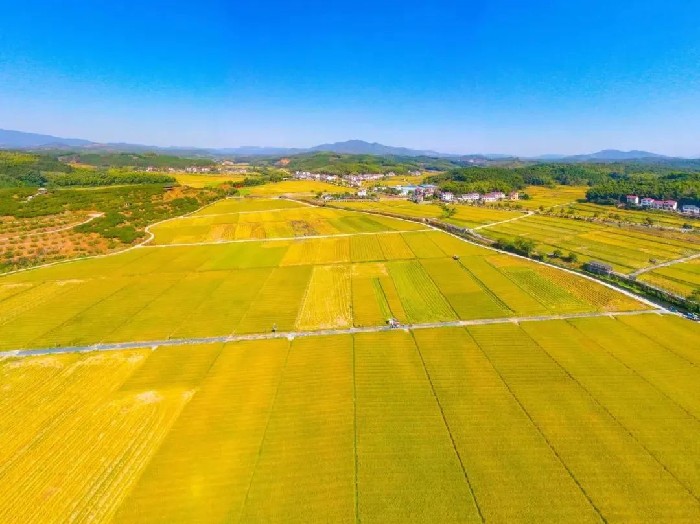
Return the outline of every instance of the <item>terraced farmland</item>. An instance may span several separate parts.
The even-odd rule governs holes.
[[[382,325],[391,317],[410,324],[478,319],[643,309],[649,307],[605,287],[547,267],[490,251],[437,231],[425,231],[420,224],[345,211],[296,207],[274,211],[277,201],[252,201],[255,211],[227,214],[247,224],[288,224],[301,219],[324,221],[348,232],[322,238],[313,237],[267,241],[254,239],[207,245],[195,244],[210,237],[211,228],[195,229],[191,221],[217,219],[216,205],[205,209],[212,214],[170,221],[154,229],[157,244],[165,239],[189,245],[143,247],[109,257],[78,261],[0,277],[0,350],[221,336],[272,331],[301,331],[358,326]],[[217,206],[244,209],[248,202],[226,201]]]
[[[378,522],[697,522],[700,517],[700,397],[697,348],[688,345],[700,335],[698,325],[667,315],[649,314],[611,319],[581,319],[329,336],[18,358],[1,359],[0,472],[0,518],[5,522],[224,522],[297,521]]]

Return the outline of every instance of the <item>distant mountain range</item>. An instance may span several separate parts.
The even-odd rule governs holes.
[[[395,147],[358,140],[351,140],[320,145],[308,148],[291,148],[248,146],[229,148],[209,148],[163,147],[123,143],[99,143],[83,139],[71,138],[64,138],[48,135],[0,129],[0,149],[58,149],[128,152],[143,152],[150,151],[178,155],[211,156],[282,156],[318,152],[332,152],[342,154],[365,154],[383,156],[417,157],[421,156],[467,160],[483,159],[492,161],[514,159],[518,157],[502,154],[472,155],[447,154],[429,150],[419,150],[401,147]],[[555,154],[526,158],[528,160],[570,162],[608,162],[638,160],[643,161],[667,161],[675,158],[650,152],[637,150],[623,151],[609,149],[589,154],[568,156]]]

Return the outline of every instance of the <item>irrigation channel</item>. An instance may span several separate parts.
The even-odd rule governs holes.
[[[481,325],[517,323],[583,318],[628,316],[650,314],[672,314],[664,310],[655,309],[648,310],[621,312],[597,312],[539,316],[483,319],[449,321],[441,322],[410,324],[404,324],[397,327],[385,326],[357,327],[307,331],[296,331],[227,335],[208,337],[125,342],[119,343],[97,344],[86,346],[71,346],[61,347],[11,350],[0,353],[0,358],[41,356],[68,353],[98,352],[160,347],[194,345],[217,343],[225,343],[256,340],[285,339],[291,340],[302,337],[382,332],[400,329],[405,331],[446,327],[463,327]]]

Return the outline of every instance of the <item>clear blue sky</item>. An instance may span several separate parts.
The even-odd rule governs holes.
[[[689,0],[617,0],[347,1],[128,0],[124,1],[25,0],[3,4],[0,20],[0,127],[103,141],[124,141],[160,145],[227,146],[250,145],[305,146],[353,138],[438,151],[526,154],[590,152],[601,148],[644,149],[675,155],[700,156],[700,2]]]

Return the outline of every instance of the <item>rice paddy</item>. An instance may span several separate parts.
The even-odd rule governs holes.
[[[415,223],[345,211],[296,206],[277,208],[284,201],[229,200],[203,210],[199,215],[170,221],[153,228],[156,244],[108,257],[85,260],[0,277],[0,350],[175,339],[278,331],[303,331],[356,326],[384,325],[389,317],[410,324],[489,318],[503,318],[552,314],[645,309],[645,305],[605,287],[547,267],[490,251]],[[222,216],[252,226],[231,242],[212,241],[213,221]],[[270,224],[292,224],[303,221],[309,224],[325,224],[327,236],[293,238],[293,229],[270,231]],[[268,241],[250,235],[260,226],[276,238]],[[217,208],[238,210],[219,214]]]
[[[0,277],[0,399],[0,522],[397,522],[696,522],[700,520],[700,387],[699,326],[674,316],[643,312],[628,316],[552,319],[557,316],[647,310],[648,306],[602,285],[544,265],[492,251],[410,222],[330,209],[317,209],[278,199],[231,199],[153,228],[155,244],[106,257],[82,260]],[[7,350],[91,345],[126,342],[136,349],[19,356]],[[261,228],[270,236],[210,240],[221,216],[231,225]],[[334,331],[383,326],[390,317],[414,328],[328,334]],[[251,340],[204,344],[199,338],[242,335]],[[315,235],[295,233],[306,230],[295,222],[319,225]],[[470,326],[431,327],[437,323],[470,320]],[[335,232],[318,235],[323,226]]]
[[[618,272],[627,273],[656,264],[685,257],[700,251],[700,236],[669,233],[662,231],[625,228],[594,222],[590,222],[540,215],[533,215],[519,220],[501,224],[496,224],[480,231],[482,234],[495,238],[513,239],[518,237],[531,239],[536,242],[538,251],[549,254],[558,248],[565,253],[574,252],[578,257],[580,262],[595,260],[609,264]]]
[[[700,517],[700,399],[697,350],[682,343],[697,339],[698,326],[674,317],[649,314],[615,319],[583,319],[318,337],[21,358],[1,359],[0,472],[0,517],[5,522],[252,522],[269,521],[408,522],[696,522]],[[663,329],[674,336],[655,337]]]
[[[526,200],[519,200],[518,204],[527,209],[537,209],[541,207],[548,209],[557,206],[561,206],[565,204],[573,204],[578,200],[585,199],[588,186],[565,186],[559,185],[554,187],[540,186],[528,186],[524,191],[531,197]]]
[[[671,265],[641,274],[638,278],[639,280],[672,292],[678,295],[685,297],[700,289],[700,259],[694,259],[694,260]]]
[[[385,212],[417,218],[441,218],[442,210],[437,204],[427,203],[418,204],[407,200],[393,200],[342,202],[342,207],[350,209],[365,210]],[[471,228],[522,216],[522,212],[460,204],[455,206],[456,214],[445,221],[461,227]]]

